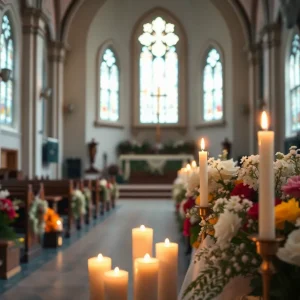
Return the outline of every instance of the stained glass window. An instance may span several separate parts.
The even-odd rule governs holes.
[[[1,69],[7,68],[11,70],[12,74],[9,80],[6,82],[1,81],[0,88],[1,92],[0,93],[0,123],[7,125],[12,125],[13,121],[13,85],[14,63],[14,48],[13,35],[10,21],[8,16],[4,14],[2,21],[2,29],[0,41],[1,55]]]
[[[140,123],[178,123],[178,58],[177,49],[179,37],[176,33],[176,29],[174,24],[168,23],[161,17],[157,17],[150,23],[143,24],[143,33],[139,36],[138,40],[140,44],[139,71],[140,108]]]
[[[289,134],[291,135],[296,132],[300,130],[300,38],[298,34],[296,34],[293,39],[292,43],[290,56],[289,61],[289,104],[287,105],[287,109],[289,113],[287,117],[287,122],[289,122]]]
[[[222,65],[220,55],[220,53],[214,48],[208,52],[206,59],[206,63],[204,68],[203,83],[203,117],[204,121],[212,121],[221,120],[223,117],[223,76]]]
[[[102,58],[100,66],[100,108],[99,115],[101,120],[114,122],[119,120],[119,69],[117,64],[117,60],[114,52],[111,48],[107,48],[104,52]]]

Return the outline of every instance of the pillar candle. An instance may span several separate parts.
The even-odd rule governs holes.
[[[208,177],[207,158],[208,154],[207,151],[204,151],[205,147],[205,143],[203,137],[201,140],[201,151],[199,151],[199,161],[200,181],[200,206],[203,207],[207,207],[208,205]]]
[[[117,267],[115,269],[104,273],[104,284],[105,300],[127,300],[128,298],[128,272],[121,270]]]
[[[111,258],[107,257],[103,257],[102,254],[99,254],[98,257],[89,258],[88,261],[89,280],[90,290],[90,300],[104,300],[104,288],[103,281],[104,273],[110,270],[111,270]]]
[[[275,238],[275,227],[274,204],[275,200],[274,187],[274,171],[273,167],[274,153],[274,131],[268,131],[268,117],[265,111],[263,111],[261,119],[261,126],[263,130],[258,132],[258,136],[259,154],[260,157],[259,162],[259,235],[260,239],[267,239],[267,240]]]
[[[158,280],[159,260],[156,258],[151,258],[149,254],[145,254],[144,258],[137,258],[135,261],[134,289],[134,300],[158,300]],[[165,287],[165,288],[169,288],[169,285]]]
[[[144,257],[146,253],[152,255],[153,241],[153,229],[151,228],[147,228],[143,225],[142,225],[138,228],[136,228],[132,229],[132,255],[133,263],[136,258]]]
[[[164,243],[156,243],[156,257],[159,261],[158,284],[158,300],[166,300],[177,299],[177,291],[178,269],[178,243],[170,243],[169,239],[166,239]]]

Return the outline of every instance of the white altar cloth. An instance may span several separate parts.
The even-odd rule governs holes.
[[[130,162],[133,161],[146,161],[151,172],[155,172],[155,171],[161,174],[163,173],[163,170],[165,165],[167,161],[182,161],[183,164],[185,164],[189,161],[195,160],[194,159],[193,155],[185,154],[172,155],[164,154],[143,155],[139,154],[129,154],[127,155],[120,155],[119,158],[119,165],[122,170],[123,162],[124,160],[125,162],[124,174],[124,179],[127,180],[129,179],[131,173]]]

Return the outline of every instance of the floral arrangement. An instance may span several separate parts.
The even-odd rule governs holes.
[[[50,208],[49,207],[44,215],[45,229],[45,231],[46,233],[53,232],[61,231],[62,229],[62,221],[60,217],[53,209]]]
[[[208,164],[209,197],[211,213],[206,220],[201,221],[197,235],[206,234],[206,238],[196,251],[195,262],[201,265],[199,273],[194,281],[190,283],[183,294],[183,299],[213,299],[223,292],[227,285],[238,279],[244,280],[247,284],[248,289],[244,290],[244,295],[237,296],[251,295],[258,296],[262,295],[262,285],[261,276],[258,271],[262,258],[257,254],[255,243],[249,238],[258,232],[258,218],[259,210],[258,201],[259,179],[259,155],[253,155],[242,158],[240,167],[232,160],[226,160],[210,158]],[[289,154],[276,153],[274,164],[274,178],[276,199],[274,199],[275,221],[277,233],[285,238],[285,242],[279,249],[275,263],[277,273],[272,277],[271,288],[271,299],[296,299],[300,293],[299,280],[300,274],[300,152],[296,147],[291,147]],[[199,173],[196,169],[185,183],[188,198],[199,201]],[[198,215],[194,205],[187,213],[188,220]]]
[[[112,186],[110,182],[109,182],[105,179],[101,179],[99,183],[100,187],[101,199],[102,197],[103,202],[109,202],[111,199],[111,190]]]
[[[179,154],[181,153],[194,154],[196,149],[195,141],[184,141],[170,142],[160,145],[159,149],[154,145],[151,144],[147,141],[140,143],[136,141],[127,141],[120,142],[117,147],[117,151],[118,155],[125,154],[153,154],[158,152],[164,154]]]
[[[86,187],[83,189],[83,193],[85,197],[86,203],[86,210],[90,210],[89,209],[92,204],[91,202],[92,200],[92,193],[90,189]]]
[[[15,203],[10,200],[9,197],[10,193],[6,190],[1,190],[1,186],[0,189],[0,237],[3,239],[14,239],[15,237],[15,233],[12,227],[8,226],[16,219],[17,215],[16,211],[18,208]]]
[[[72,214],[75,219],[79,219],[81,216],[86,214],[86,198],[84,194],[79,189],[75,189],[72,194],[72,202],[71,204]]]
[[[46,213],[48,208],[48,204],[47,201],[43,200],[38,197],[35,197],[34,201],[33,201],[29,210],[29,219],[31,223],[34,234],[42,236],[45,230],[45,225],[44,216]]]

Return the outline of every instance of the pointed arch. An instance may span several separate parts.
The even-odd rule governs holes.
[[[220,45],[215,41],[209,40],[201,57],[201,85],[201,111],[200,124],[223,124],[225,117],[224,104],[225,68],[225,64],[223,51]]]
[[[119,123],[120,119],[120,64],[119,60],[114,44],[112,40],[108,40],[99,47],[97,58],[97,84],[96,82],[97,90],[97,106],[96,104],[97,110],[96,122],[100,124],[104,122],[113,123]]]
[[[187,53],[187,39],[185,31],[182,25],[176,17],[170,12],[163,8],[157,7],[147,12],[139,19],[134,27],[131,40],[132,54],[132,75],[133,127],[152,128],[158,123],[165,127],[186,127],[186,113],[187,91],[186,87],[187,77],[187,65],[186,61]]]

